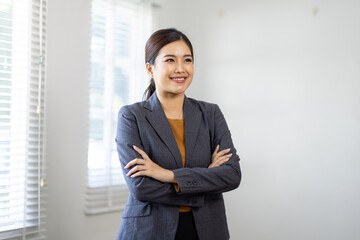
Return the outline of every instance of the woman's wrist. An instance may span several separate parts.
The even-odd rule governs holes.
[[[156,174],[154,174],[153,178],[157,179],[159,181],[167,183],[177,183],[177,181],[173,172],[173,171],[163,168],[161,168],[161,171]]]
[[[164,173],[164,182],[173,183],[177,183],[175,176],[173,172],[173,171],[167,169],[163,169],[165,170]]]

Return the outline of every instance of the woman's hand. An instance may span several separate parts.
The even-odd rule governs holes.
[[[142,160],[141,158],[137,158],[129,162],[124,168],[126,169],[131,168],[131,169],[127,174],[127,176],[134,177],[145,176],[150,177],[162,182],[175,183],[177,183],[174,173],[171,170],[165,169],[161,167],[152,161],[144,151],[139,148],[135,146],[133,146],[134,150],[138,152],[142,157]]]
[[[223,151],[218,152],[219,148],[219,146],[218,144],[212,156],[212,162],[209,166],[208,168],[212,168],[220,166],[229,160],[232,155],[233,154],[227,154],[230,150],[230,148],[222,150]]]

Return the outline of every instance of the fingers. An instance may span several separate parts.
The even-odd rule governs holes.
[[[127,169],[133,166],[138,164],[143,165],[144,163],[144,159],[141,159],[137,158],[133,160],[128,163],[124,168]]]
[[[218,152],[219,148],[219,145],[217,145],[212,155],[212,157],[213,159],[217,157],[221,157],[222,156],[229,152],[231,150],[230,148],[222,150],[223,151]]]
[[[225,155],[226,153],[230,152],[231,149],[229,148],[227,149],[225,149],[217,153],[219,154],[216,154],[220,157]]]
[[[226,155],[216,160],[215,160],[214,164],[215,166],[219,166],[223,164],[228,161],[229,161],[230,157],[231,159],[232,154],[227,154],[229,155]]]
[[[125,175],[128,176],[135,177],[137,176],[144,175],[146,169],[147,171],[147,168],[145,164],[145,160],[143,159],[136,158],[128,163],[124,168],[126,169],[131,168],[129,172]]]
[[[148,155],[141,149],[134,145],[133,146],[134,150],[138,152],[143,158],[144,159],[148,159]]]
[[[146,172],[144,171],[139,171],[130,176],[132,178],[138,177],[141,176],[146,176]]]
[[[231,158],[232,154],[233,153],[227,154],[231,149],[225,149],[219,152],[217,152],[219,148],[218,145],[215,150],[213,155],[212,156],[212,161],[208,168],[212,168],[220,166],[225,163]]]
[[[212,155],[212,157],[215,157],[218,152],[219,148],[219,145],[217,145]]]
[[[219,146],[217,146],[212,157],[212,160],[213,162],[216,161],[221,158],[225,156],[229,156],[227,155],[226,154],[230,152],[231,149],[230,148],[222,150],[223,151],[217,152],[219,148]]]
[[[139,175],[141,172],[146,170],[146,166],[142,165],[137,165],[135,166],[125,175],[133,177],[139,176]]]
[[[129,172],[125,175],[128,176],[133,177],[144,176],[148,175],[149,167],[151,167],[151,160],[145,152],[141,149],[134,145],[133,144],[133,149],[140,154],[143,159],[139,158],[137,158],[127,163],[125,167],[123,168],[127,169],[131,168]]]
[[[214,165],[219,166],[226,162],[231,158],[232,154],[229,154],[225,155],[221,157],[214,159],[213,162]]]

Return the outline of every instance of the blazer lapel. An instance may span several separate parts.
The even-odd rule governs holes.
[[[184,104],[184,111],[185,133],[185,139],[186,163],[185,161],[186,166],[191,166],[191,161],[190,156],[192,152],[195,145],[195,142],[197,138],[199,129],[200,127],[202,115],[201,111],[194,107],[190,101],[185,95]]]
[[[181,155],[177,144],[171,128],[164,112],[155,92],[144,105],[144,108],[150,110],[146,112],[146,117],[149,122],[164,143],[166,145],[173,156],[175,161],[178,168],[182,167]]]

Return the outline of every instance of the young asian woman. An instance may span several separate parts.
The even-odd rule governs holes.
[[[150,84],[147,90],[147,100],[122,107],[119,112],[116,140],[119,158],[130,193],[128,201],[123,213],[117,240],[179,240],[183,239],[218,240],[230,239],[226,218],[223,193],[237,188],[241,180],[240,159],[235,148],[225,119],[219,107],[215,104],[188,98],[185,94],[193,79],[194,65],[194,57],[192,45],[186,35],[175,29],[171,28],[158,30],[151,35],[146,44],[145,51],[146,69],[151,78]]]

